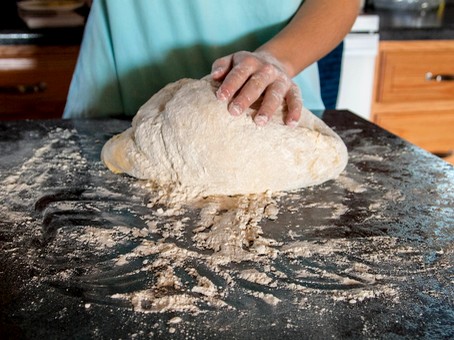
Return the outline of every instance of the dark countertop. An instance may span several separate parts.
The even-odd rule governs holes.
[[[81,43],[83,34],[84,27],[78,27],[60,28],[56,29],[52,28],[40,29],[29,29],[19,16],[15,0],[2,0],[0,4],[0,45],[23,45],[27,44],[34,45],[77,45]],[[88,7],[84,7],[77,10],[78,13],[86,17],[88,13]]]
[[[31,30],[26,27],[22,27],[24,28],[0,29],[0,45],[74,45],[78,45],[81,43],[83,34],[83,27],[71,28],[67,28]]]
[[[129,126],[131,122],[118,120],[76,120],[0,122],[0,186],[0,334],[9,338],[214,338],[221,339],[332,338],[453,339],[454,288],[452,284],[454,257],[454,167],[347,111],[326,111],[322,117],[344,140],[349,150],[349,164],[339,179],[276,198],[277,219],[258,220],[263,232],[241,250],[252,255],[256,240],[263,240],[262,247],[275,250],[274,256],[264,254],[256,260],[222,264],[214,271],[210,261],[217,252],[198,247],[194,238],[199,221],[199,208],[189,208],[183,214],[170,218],[164,205],[148,204],[153,197],[144,185],[129,177],[111,174],[99,160],[99,153],[106,140]],[[153,303],[166,297],[184,296],[195,299],[190,306],[172,305],[168,311],[153,312]],[[197,274],[214,284],[215,294],[201,294]],[[179,285],[156,287],[169,272]],[[255,282],[243,273],[258,273],[270,279],[268,283]],[[177,233],[178,221],[186,223],[185,229]],[[161,252],[149,251],[160,245]],[[227,216],[228,211],[219,211],[220,216]],[[200,310],[190,312],[189,307]]]
[[[366,10],[366,14],[377,14],[380,18],[380,40],[450,40],[454,39],[454,0],[447,0],[445,7],[443,12],[431,11],[424,12],[408,11],[407,12],[370,9]]]
[[[429,12],[422,15],[413,15],[406,13],[383,11],[378,11],[373,9],[367,9],[365,14],[378,14],[380,17],[380,40],[435,40],[454,39],[454,0],[447,0],[445,9],[442,16],[437,16],[435,12]],[[64,45],[80,43],[83,35],[83,27],[73,28],[46,29],[34,30],[28,29],[23,21],[19,18],[14,0],[4,0],[0,5],[0,44],[6,45],[29,44],[47,45],[51,44]],[[86,16],[88,13],[88,8],[83,8],[80,12]]]

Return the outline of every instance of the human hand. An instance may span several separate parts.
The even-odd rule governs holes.
[[[217,99],[230,102],[227,108],[231,114],[235,116],[239,115],[252,105],[263,93],[264,96],[261,105],[254,118],[255,123],[260,126],[266,125],[268,121],[284,100],[287,105],[288,111],[287,115],[284,119],[285,124],[291,126],[296,126],[302,111],[302,100],[299,88],[292,80],[279,61],[269,54],[264,52],[253,52],[241,51],[218,59],[213,63],[211,75],[214,80],[223,80],[221,85],[216,93]]]

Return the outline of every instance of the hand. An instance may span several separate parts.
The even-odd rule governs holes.
[[[302,107],[302,99],[298,86],[294,83],[289,75],[284,71],[284,67],[271,55],[264,52],[251,52],[241,51],[218,59],[213,63],[211,75],[214,80],[223,80],[221,85],[216,93],[217,99],[230,102],[228,109],[231,114],[235,116],[239,115],[252,105],[263,93],[264,96],[261,105],[254,118],[255,123],[260,126],[266,125],[268,121],[284,100],[287,104],[288,110],[287,116],[284,119],[285,124],[295,127],[301,115]]]

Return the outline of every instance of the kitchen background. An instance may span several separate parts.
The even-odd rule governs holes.
[[[454,0],[376,0],[363,2],[363,8],[351,32],[340,46],[319,63],[324,103],[330,109],[347,109],[454,164]],[[26,1],[2,0],[0,6],[0,119],[37,119],[60,118],[63,110],[69,85],[76,61],[83,32],[83,25],[88,14],[91,1],[76,0],[44,1]]]

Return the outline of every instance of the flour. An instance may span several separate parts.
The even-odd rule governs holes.
[[[32,298],[24,307],[27,313],[37,313],[48,301],[42,297],[32,300],[37,286],[51,296],[76,300],[85,313],[98,313],[102,309],[141,320],[152,316],[157,324],[149,324],[147,333],[137,330],[136,337],[195,334],[201,324],[192,321],[199,317],[206,327],[226,314],[247,318],[251,314],[258,316],[268,312],[280,315],[289,309],[296,318],[283,321],[288,329],[300,327],[300,317],[314,315],[317,320],[333,319],[332,311],[360,309],[375,305],[393,310],[405,301],[407,292],[401,289],[410,280],[418,281],[429,277],[435,281],[417,292],[426,296],[442,296],[436,288],[437,278],[452,268],[453,245],[435,247],[431,250],[424,242],[410,243],[402,229],[411,228],[399,222],[399,210],[411,197],[411,192],[404,187],[393,186],[390,177],[364,172],[364,165],[381,166],[379,157],[390,153],[389,148],[360,146],[349,153],[351,161],[340,178],[317,187],[288,192],[265,192],[259,194],[203,197],[182,202],[172,189],[159,187],[155,183],[112,174],[99,162],[87,161],[76,139],[77,133],[74,129],[51,129],[36,145],[24,163],[1,174],[2,200],[0,211],[5,239],[2,251],[10,259],[24,259],[33,277],[24,282],[22,292]],[[364,324],[364,332],[371,332],[373,324]],[[394,235],[389,229],[397,225]],[[346,136],[353,139],[356,131]]]
[[[239,277],[242,279],[255,283],[263,285],[270,287],[276,287],[277,285],[272,278],[270,278],[267,274],[254,269],[249,269],[251,270],[245,270],[239,273]]]
[[[265,217],[266,207],[270,205],[272,201],[271,197],[263,196],[241,197],[232,198],[229,204],[231,207],[232,202],[236,201],[235,208],[226,210],[225,207],[215,202],[210,203],[200,211],[200,226],[194,230],[195,235],[193,239],[198,247],[213,250],[215,252],[209,261],[216,265],[224,264],[232,262],[254,261],[259,262],[263,259],[263,255],[276,257],[277,253],[275,246],[279,244],[273,240],[264,238],[259,222]],[[274,219],[276,211],[272,210],[272,218]]]
[[[123,298],[132,299],[135,310],[146,312],[155,312],[157,307],[146,310],[141,307],[140,300],[153,298],[164,287],[170,287],[180,293],[177,307],[193,313],[201,313],[200,304],[205,303],[223,308],[231,308],[225,299],[230,288],[239,289],[239,284],[242,280],[265,287],[282,289],[292,292],[324,294],[331,292],[333,300],[337,302],[359,303],[365,300],[381,297],[396,299],[398,295],[397,289],[384,283],[386,276],[375,271],[374,267],[383,261],[389,261],[389,254],[395,253],[394,248],[399,248],[395,238],[379,237],[369,240],[376,247],[382,247],[384,251],[364,258],[365,263],[357,262],[345,262],[344,253],[360,254],[364,246],[360,241],[345,239],[338,239],[311,241],[297,241],[282,243],[272,239],[263,237],[264,232],[259,225],[267,218],[266,207],[273,206],[272,221],[279,212],[274,210],[279,206],[270,194],[249,196],[208,198],[194,204],[200,207],[198,226],[192,229],[194,245],[204,252],[189,251],[180,247],[176,244],[163,242],[153,243],[144,240],[142,244],[129,253],[129,260],[133,260],[134,256],[145,256],[156,255],[154,260],[146,263],[142,270],[153,270],[158,278],[154,287],[139,294],[115,296],[115,298]],[[294,272],[291,277],[270,265],[278,257],[298,262],[302,259],[312,259],[312,261],[333,261],[345,269],[338,272],[331,272],[324,269],[304,267]],[[225,282],[219,286],[207,277],[199,274],[195,268],[187,268],[186,264],[198,259]],[[272,294],[258,291],[244,290],[245,294],[249,294],[271,305],[278,305],[282,299]],[[251,263],[261,263],[263,270],[253,269],[225,272],[220,268],[233,263]],[[188,275],[195,279],[195,284],[190,288],[174,274],[177,268],[184,268]],[[169,236],[165,224],[152,224],[155,232],[161,232],[164,238],[179,238]],[[304,303],[299,308],[308,308]],[[162,216],[161,212],[156,211],[157,216]],[[292,199],[299,198],[291,193]],[[211,250],[207,255],[204,250]],[[294,235],[296,239],[302,236]],[[332,287],[346,287],[337,289]],[[171,307],[166,305],[165,310]]]
[[[354,247],[345,239],[312,242],[297,240],[303,236],[293,230],[289,230],[289,237],[294,241],[284,243],[266,235],[261,225],[266,221],[279,221],[281,200],[296,201],[295,205],[287,204],[288,211],[296,213],[302,209],[315,207],[329,211],[329,219],[337,219],[349,210],[345,204],[326,202],[304,202],[304,196],[299,193],[273,193],[269,191],[260,194],[228,196],[213,196],[192,200],[184,203],[172,188],[158,187],[152,181],[131,182],[131,187],[151,193],[145,204],[149,213],[143,216],[145,227],[136,227],[117,225],[107,228],[89,225],[72,231],[63,229],[58,230],[54,242],[80,244],[77,248],[88,247],[96,254],[104,254],[120,246],[129,248],[128,252],[117,255],[112,261],[117,268],[127,267],[141,259],[142,263],[135,272],[154,273],[155,278],[146,289],[128,293],[115,293],[110,298],[129,301],[135,311],[146,313],[163,313],[167,311],[197,313],[203,312],[203,304],[222,308],[233,308],[227,301],[230,289],[240,289],[240,282],[247,282],[265,287],[307,294],[311,292],[324,293],[324,288],[308,288],[304,282],[311,278],[329,280],[343,286],[368,284],[375,285],[372,269],[350,270],[348,276],[303,267],[291,275],[275,268],[272,264],[279,258],[297,261],[302,258],[336,257]],[[24,174],[11,175],[4,181],[9,192],[43,187],[53,163],[41,164],[41,158],[48,159],[59,139],[71,138],[75,132],[66,129],[50,132],[50,142],[37,149],[35,155],[22,167],[24,172],[37,164],[45,169],[38,180],[30,184],[23,184]],[[86,162],[79,152],[71,150],[53,160],[59,171],[68,171],[76,166],[84,170]],[[67,201],[52,203],[47,206],[71,211],[81,209],[102,213],[103,209],[88,201],[84,203]],[[246,289],[243,293],[257,298],[270,305],[278,305],[282,300],[273,294]],[[359,288],[357,293],[350,291],[348,296],[334,291],[333,297],[334,301],[362,300],[374,297],[369,293],[364,295]],[[352,192],[362,192],[363,185],[343,174],[339,180],[340,185]],[[101,196],[120,199],[121,195],[103,187],[94,187],[87,194],[94,197]],[[188,264],[199,260],[216,278],[217,283]],[[257,263],[262,268],[239,269],[226,271],[221,268],[235,264]],[[71,278],[71,271],[62,271],[58,277],[63,280]],[[189,236],[192,243],[191,247],[180,245]],[[196,211],[195,219],[186,215],[191,211]],[[398,192],[389,196],[399,199]],[[350,277],[354,275],[361,275],[359,280]],[[330,229],[330,225],[316,227]],[[127,209],[117,205],[115,209]]]
[[[345,176],[340,175],[342,176],[339,176],[338,181],[344,188],[351,192],[357,193],[361,193],[367,190],[361,183],[359,183],[353,179]]]
[[[268,294],[261,292],[250,291],[249,293],[255,297],[256,297],[262,300],[270,305],[276,306],[281,300],[273,295],[272,294]]]

